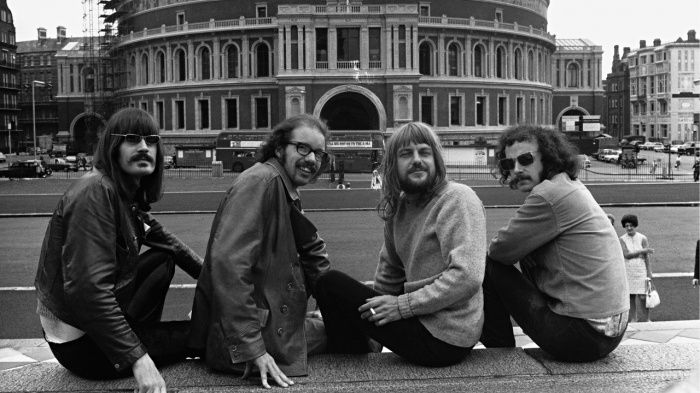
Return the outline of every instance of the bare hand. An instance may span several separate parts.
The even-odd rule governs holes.
[[[397,296],[385,295],[370,298],[365,301],[368,301],[357,309],[361,314],[361,318],[375,323],[376,326],[381,326],[401,319],[401,315],[399,311],[398,300]]]
[[[692,282],[693,287],[697,287],[698,285],[698,279],[693,279]]]
[[[645,248],[640,251],[644,254],[652,254],[654,253],[654,249],[652,248]]]
[[[153,361],[147,353],[134,363],[132,367],[133,374],[136,380],[138,386],[134,391],[138,393],[166,393],[166,385],[164,380],[155,365]]]
[[[295,383],[283,373],[276,364],[275,360],[267,352],[259,357],[251,361],[246,362],[246,367],[242,378],[247,379],[252,372],[254,367],[258,368],[260,372],[260,375],[263,387],[270,389],[271,387],[268,382],[267,375],[269,373],[278,385],[285,388],[294,384]]]

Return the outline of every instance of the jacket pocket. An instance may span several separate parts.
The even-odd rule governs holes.
[[[270,311],[266,309],[257,308],[257,311],[260,324],[261,327],[266,328],[269,317]]]

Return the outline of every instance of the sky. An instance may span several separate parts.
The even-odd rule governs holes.
[[[614,45],[619,45],[621,55],[623,47],[628,46],[633,50],[639,48],[639,40],[646,40],[648,45],[652,45],[655,38],[661,39],[662,43],[674,41],[679,37],[686,39],[688,30],[694,29],[700,34],[700,0],[666,0],[662,2],[657,0],[551,0],[548,12],[548,30],[558,38],[586,38],[603,47],[603,75],[611,70]],[[17,41],[35,40],[37,36],[36,28],[46,27],[48,38],[56,38],[56,25],[66,26],[68,36],[82,36],[84,29],[83,17],[84,9],[83,0],[7,0],[8,5],[13,14]],[[95,4],[94,15],[100,14]],[[318,3],[320,0],[309,0],[309,3]],[[95,21],[94,30],[99,30]],[[416,0],[406,0],[407,4]]]

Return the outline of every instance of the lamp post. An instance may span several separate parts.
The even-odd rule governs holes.
[[[37,142],[36,137],[36,126],[35,103],[35,88],[34,90],[35,85],[44,86],[47,84],[43,81],[34,80],[31,82],[32,96],[32,112],[33,134],[33,140],[34,160],[38,159],[37,158],[37,145],[36,147]]]

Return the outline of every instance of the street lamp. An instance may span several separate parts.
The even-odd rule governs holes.
[[[46,86],[46,84],[44,81],[34,80],[31,82],[32,96],[32,112],[33,134],[33,140],[34,160],[38,159],[37,158],[37,148],[36,143],[37,145],[36,134],[36,126],[35,103],[35,88],[34,90],[35,85]]]

